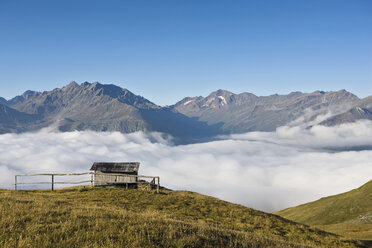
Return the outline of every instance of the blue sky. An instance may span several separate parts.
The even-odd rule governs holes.
[[[10,98],[29,89],[41,91],[61,87],[71,81],[111,83],[124,87],[161,105],[172,104],[186,96],[206,95],[217,89],[226,89],[236,93],[251,92],[257,95],[286,94],[292,91],[311,92],[317,90],[331,90],[346,89],[362,97],[372,94],[372,0],[323,0],[301,1],[297,0],[223,1],[182,0],[90,1],[36,1],[0,0],[0,96]]]

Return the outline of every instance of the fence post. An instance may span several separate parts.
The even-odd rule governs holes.
[[[158,181],[157,188],[157,193],[159,193],[160,187],[160,177],[157,177]]]
[[[91,188],[93,188],[93,174],[91,174]]]
[[[15,190],[17,190],[17,176],[15,176]]]
[[[52,176],[52,184],[51,189],[53,192],[54,188],[54,174],[50,175]]]

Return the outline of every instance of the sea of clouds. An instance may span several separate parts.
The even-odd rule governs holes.
[[[163,186],[173,189],[181,189],[199,192],[266,211],[274,211],[315,200],[322,197],[347,191],[358,187],[372,179],[372,121],[361,121],[353,124],[346,124],[336,127],[315,126],[309,129],[298,126],[291,127],[287,126],[278,128],[275,132],[253,132],[242,134],[218,137],[214,140],[209,142],[175,146],[170,137],[157,133],[139,133],[124,134],[117,132],[107,132],[101,133],[92,131],[60,133],[45,129],[35,133],[9,134],[0,135],[0,187],[11,189],[15,174],[84,172],[88,171],[94,161],[141,161],[140,175],[159,175]]]

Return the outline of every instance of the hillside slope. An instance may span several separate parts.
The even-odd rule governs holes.
[[[355,241],[349,241],[338,236],[318,230],[311,229],[304,225],[292,222],[275,215],[265,213],[256,210],[192,192],[163,190],[159,195],[153,192],[134,190],[97,188],[91,189],[72,188],[54,191],[20,191],[0,190],[0,247],[23,247],[27,245],[31,247],[363,247],[362,243]]]
[[[320,125],[330,126],[334,126],[339,125],[346,123],[350,123],[355,122],[359,120],[372,120],[372,111],[368,109],[357,107],[355,107],[341,114],[339,114],[328,119],[320,123]]]
[[[372,181],[370,181],[359,188],[342,194],[326,197],[316,201],[298,206],[282,210],[276,213],[281,216],[294,221],[310,225],[317,226],[323,229],[345,235],[349,237],[372,240]]]
[[[37,115],[23,113],[4,105],[0,104],[0,134],[10,132],[19,132],[27,130],[31,130],[34,128],[34,124],[39,123],[41,123],[40,118],[41,120],[41,117]],[[28,126],[27,128],[25,127]]]
[[[361,100],[359,104],[343,113],[333,116],[320,123],[321,125],[332,126],[341,125],[339,124],[355,122],[359,120],[372,120],[372,95]]]

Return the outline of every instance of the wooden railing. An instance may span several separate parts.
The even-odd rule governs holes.
[[[58,184],[58,185],[67,184],[77,184],[90,183],[91,187],[94,187],[95,177],[96,173],[94,172],[86,172],[82,173],[72,173],[58,174],[54,173],[52,174],[48,173],[36,174],[31,174],[15,175],[15,181],[14,186],[16,191],[18,189],[17,185],[24,185],[29,184],[33,185],[38,184],[50,184],[51,186],[51,190],[54,190],[54,186]],[[161,192],[160,191],[160,177],[158,176],[131,175],[125,174],[121,174],[107,173],[106,176],[119,177],[133,177],[137,178],[136,182],[134,183],[139,184],[148,184],[156,186],[157,193]],[[55,178],[59,176],[81,176],[83,175],[90,175],[90,180],[77,181],[71,182],[73,181],[55,181]],[[20,177],[33,177],[35,176],[50,176],[51,180],[47,182],[19,182],[18,179]],[[144,181],[138,181],[138,178],[148,178],[154,179],[150,182]],[[125,188],[128,188],[128,183],[126,183],[127,187]]]

